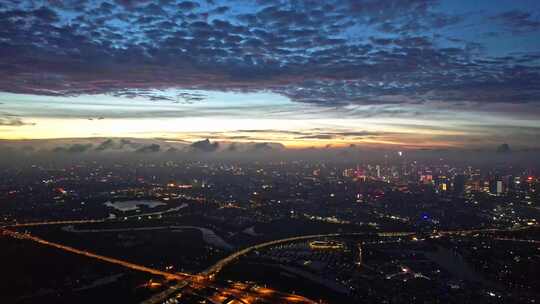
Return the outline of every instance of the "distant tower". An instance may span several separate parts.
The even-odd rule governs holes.
[[[456,195],[460,195],[464,193],[465,189],[466,178],[465,175],[461,174],[459,174],[454,177],[454,192]]]
[[[496,183],[496,193],[497,195],[501,195],[503,192],[503,182],[500,180],[499,179]]]

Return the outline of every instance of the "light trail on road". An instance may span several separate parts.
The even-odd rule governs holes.
[[[217,290],[219,294],[232,296],[245,303],[251,303],[255,299],[265,299],[284,301],[290,303],[295,303],[316,304],[316,302],[304,297],[280,292],[275,290],[270,290],[273,292],[267,292],[261,293],[249,290],[240,290],[236,288],[225,288],[214,285],[207,278],[209,277],[202,275],[195,275],[184,273],[171,273],[121,260],[119,259],[105,256],[53,242],[26,233],[22,233],[2,228],[0,231],[5,235],[18,239],[32,241],[39,244],[59,249],[68,252],[84,256],[124,267],[130,269],[155,275],[161,276],[168,280],[179,280],[180,282],[160,293],[156,294],[142,303],[149,304],[161,303],[185,287],[191,284],[204,288],[208,287]],[[50,222],[48,223],[61,224],[73,223],[73,221],[63,221],[62,223],[56,222]],[[43,225],[43,223],[33,223],[29,226],[36,226]],[[19,227],[28,227],[28,225],[24,225]]]
[[[519,242],[535,244],[540,244],[540,240],[523,239],[507,238],[494,238],[494,240],[501,241]]]
[[[84,220],[72,220],[50,221],[34,222],[20,223],[16,223],[11,225],[7,225],[1,228],[10,228],[31,227],[41,226],[54,225],[62,225],[83,224],[102,223],[108,220],[106,219],[90,219],[86,220],[82,219]]]
[[[184,273],[171,273],[148,267],[82,250],[45,240],[27,233],[22,233],[6,229],[10,228],[31,227],[49,225],[66,225],[108,222],[108,219],[90,220],[47,221],[39,222],[21,223],[0,227],[0,231],[4,234],[15,238],[29,240],[51,247],[118,265],[134,270],[164,277],[168,280],[180,280],[177,284],[143,302],[145,304],[152,304],[161,303],[165,300],[189,285],[212,288],[224,295],[231,295],[242,301],[250,302],[259,298],[265,298],[270,294],[274,295],[274,301],[278,295],[280,301],[304,303],[317,303],[302,296],[288,294],[269,289],[271,292],[261,293],[233,288],[218,287],[211,283],[217,274],[226,266],[246,254],[254,250],[285,243],[316,238],[352,236],[373,235],[381,237],[401,237],[414,236],[416,232],[383,232],[375,233],[371,232],[339,233],[308,235],[292,237],[270,241],[248,247],[238,251],[222,259],[204,271],[196,275]],[[432,233],[442,235],[465,235],[473,233],[490,233],[516,231],[538,226],[531,226],[508,229],[498,229],[494,228],[463,230],[436,231]],[[499,240],[536,243],[539,241],[529,240],[499,238]]]
[[[162,276],[168,280],[184,280],[193,276],[193,275],[182,273],[171,273],[148,267],[136,264],[118,259],[97,254],[87,251],[78,249],[42,239],[38,237],[27,234],[11,231],[4,228],[3,233],[18,239],[30,240],[38,243],[44,245],[80,255],[100,260],[105,262],[122,266],[130,269],[155,275]]]

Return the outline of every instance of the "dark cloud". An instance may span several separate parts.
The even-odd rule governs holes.
[[[141,153],[155,153],[160,151],[161,147],[159,144],[149,144],[151,145],[146,145],[139,148],[134,152]]]
[[[196,151],[207,152],[212,152],[216,151],[219,147],[219,143],[215,142],[211,143],[209,139],[205,139],[205,140],[195,142],[190,145],[191,148]]]
[[[89,151],[91,149],[93,145],[91,144],[75,144],[64,147],[57,147],[52,150],[55,152],[74,153],[81,153]]]
[[[200,2],[164,0],[159,2],[118,0],[114,2],[38,1],[33,5],[6,4],[0,10],[0,67],[4,73],[0,81],[0,91],[63,96],[104,93],[130,97],[142,96],[157,102],[165,101],[189,103],[201,101],[205,97],[186,94],[171,97],[159,90],[169,88],[246,91],[270,91],[285,95],[295,101],[330,107],[351,104],[402,104],[444,100],[451,103],[467,101],[483,103],[496,102],[538,102],[540,71],[535,57],[530,54],[512,54],[501,57],[485,56],[485,46],[480,43],[443,35],[438,30],[462,24],[466,17],[441,11],[436,0],[259,1],[238,13],[229,6],[246,4],[229,0],[226,6],[215,1]],[[488,22],[501,23],[521,31],[538,31],[540,22],[529,12],[510,11],[490,18]]]
[[[121,144],[117,143],[112,139],[107,139],[98,145],[95,149],[97,151],[103,151],[111,149],[117,149],[121,148]]]
[[[127,150],[133,150],[133,149],[137,152],[158,152],[160,147],[157,147],[151,144],[147,144],[147,145],[140,143],[135,142],[131,140],[125,139],[107,139],[102,142],[98,144],[96,144],[95,151],[125,150],[127,147]],[[156,149],[157,151],[152,151]]]
[[[229,11],[230,11],[230,7],[226,6],[221,6],[214,8],[211,12],[210,10],[210,14],[223,14]]]
[[[327,131],[323,132],[319,132],[315,131],[310,134],[304,135],[297,138],[300,139],[324,139],[322,140],[340,139],[355,140],[373,137],[373,138],[383,136],[391,135],[394,133],[382,132],[358,131],[341,131],[329,132]]]
[[[274,133],[285,134],[296,135],[300,135],[304,134],[303,132],[299,131],[288,130],[268,129],[244,129],[242,130],[237,130],[234,132],[241,133]]]
[[[11,115],[7,115],[4,117],[0,116],[0,126],[9,126],[13,127],[16,126],[35,125],[35,123],[28,123],[17,117],[15,117]]]
[[[514,32],[525,32],[536,31],[540,30],[540,18],[534,18],[532,14],[528,12],[517,10],[511,10],[491,17],[491,19],[499,22]]]
[[[509,145],[505,143],[506,144],[502,144],[498,147],[497,148],[497,152],[500,153],[510,153],[511,151],[510,147]]]
[[[0,118],[0,126],[20,126],[24,125],[24,121],[23,123],[22,120],[18,119],[10,119]]]
[[[169,148],[164,152],[169,153],[176,153],[180,152],[180,150],[176,148],[172,147]]]
[[[261,137],[268,136],[269,133],[272,136],[279,135],[288,136],[292,136],[296,139],[320,139],[325,140],[338,139],[355,140],[373,137],[373,138],[377,137],[393,135],[397,133],[383,132],[361,131],[344,130],[318,129],[311,129],[302,131],[286,130],[260,129],[262,130],[237,130],[233,133],[246,133],[257,134],[249,139],[261,139]],[[223,137],[220,135],[216,137]]]
[[[196,93],[182,92],[177,95],[176,103],[191,104],[196,103],[202,101],[206,99],[206,97],[204,94]]]
[[[307,135],[299,137],[301,139],[320,139],[327,140],[334,139],[337,137],[333,134],[315,134],[313,135]]]
[[[131,140],[127,139],[120,139],[120,148],[124,148],[126,146],[130,147],[135,148],[139,146],[140,145],[136,143]]]
[[[272,151],[285,149],[285,148],[282,144],[274,143],[262,142],[264,143],[255,143],[252,148],[251,151],[266,152]]]
[[[182,1],[177,5],[179,9],[186,11],[189,11],[194,9],[200,7],[200,4],[195,2],[189,1]]]

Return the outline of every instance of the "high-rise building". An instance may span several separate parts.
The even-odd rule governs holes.
[[[464,193],[465,189],[466,178],[465,175],[461,174],[458,174],[454,176],[453,187],[454,193],[458,195],[460,195]]]
[[[498,180],[496,183],[496,193],[497,195],[501,195],[502,194],[504,190],[503,183],[501,180]]]
[[[440,192],[445,192],[449,190],[449,181],[448,177],[444,176],[438,176],[435,180],[435,185],[436,189]]]
[[[433,176],[431,174],[427,174],[425,175],[421,175],[420,177],[420,181],[424,184],[431,184],[433,181]]]
[[[354,177],[355,175],[355,169],[349,168],[348,168],[344,170],[342,174],[345,177]]]
[[[516,188],[515,178],[511,175],[506,175],[503,180],[504,184],[506,187],[506,192],[513,193],[515,192]]]
[[[470,187],[471,191],[478,192],[484,191],[483,190],[483,183],[481,181],[475,180],[477,181],[471,181],[470,183]]]

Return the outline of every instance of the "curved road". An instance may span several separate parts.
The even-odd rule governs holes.
[[[368,235],[377,235],[383,237],[390,237],[411,236],[415,234],[414,232],[388,232],[376,233],[368,232],[319,234],[299,236],[270,241],[251,246],[238,251],[222,259],[210,267],[198,274],[194,275],[183,273],[171,273],[100,255],[45,240],[31,235],[5,229],[8,228],[28,227],[46,225],[62,225],[92,223],[100,223],[108,220],[105,219],[99,219],[97,220],[80,220],[20,223],[0,227],[3,233],[15,238],[31,240],[38,243],[56,248],[73,253],[82,255],[136,270],[162,276],[170,280],[181,280],[178,284],[155,296],[143,303],[160,303],[191,283],[199,284],[205,286],[211,286],[211,282],[224,267],[238,259],[240,257],[253,251],[267,247],[285,243],[316,238],[333,237]],[[486,232],[513,231],[531,228],[532,226],[515,229],[477,229],[469,230],[439,231],[437,234],[446,235],[464,234]],[[316,303],[308,299],[299,296],[294,299],[290,298],[290,300],[307,303]],[[499,238],[502,240],[523,241],[534,243],[538,241]],[[229,294],[234,295],[235,292],[229,290]]]
[[[343,233],[323,234],[311,235],[299,236],[293,237],[270,241],[263,243],[258,244],[245,248],[234,253],[222,259],[216,263],[199,274],[207,277],[213,279],[216,274],[220,272],[222,268],[234,261],[240,257],[251,252],[251,251],[261,249],[267,247],[290,242],[312,239],[316,238],[331,237],[347,236],[360,235],[365,235],[369,233],[365,233],[360,232],[358,233]]]

